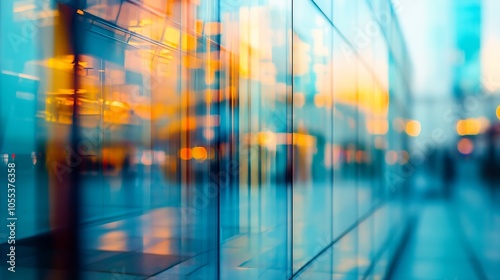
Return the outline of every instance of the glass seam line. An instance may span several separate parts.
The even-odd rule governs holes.
[[[77,15],[83,17],[102,24],[106,26],[124,33],[138,38],[147,42],[155,45],[175,52],[190,53],[190,52],[180,50],[148,37],[126,29],[117,25],[117,24],[113,23],[102,18],[89,13],[85,11],[84,15]],[[186,33],[191,35],[200,36],[204,39],[208,41],[212,44],[217,45],[220,50],[227,51],[223,46],[218,44],[208,37],[204,35],[200,34],[194,34],[188,31],[179,29],[180,33]],[[107,36],[102,34],[100,35]],[[97,33],[99,32],[93,31]]]
[[[365,68],[371,75],[375,82],[379,87],[381,89],[383,88],[381,83],[379,79],[375,74],[373,70],[365,60],[356,50],[354,46],[347,38],[337,27],[333,22],[324,12],[317,4],[314,0],[308,0],[312,2],[314,6],[318,9],[320,13],[327,21],[333,28],[338,34],[352,50],[355,55],[363,65]],[[386,42],[389,46],[389,42],[386,41]],[[394,58],[394,55],[391,50],[391,52]]]
[[[302,272],[316,259],[324,253],[331,247],[341,239],[344,237],[363,222],[370,217],[374,213],[388,202],[390,200],[384,201],[383,201],[379,203],[380,204],[372,208],[369,212],[365,214],[353,224],[350,226],[336,238],[331,242],[327,245],[315,255],[300,268],[298,269],[296,273],[294,273],[290,279],[290,280],[294,278],[293,277],[297,276]]]
[[[389,44],[389,39],[390,41],[388,30],[384,29],[380,20],[375,17],[374,19],[377,23],[381,32],[384,36],[387,47],[394,58],[396,57],[393,48],[391,44]],[[394,10],[393,5],[389,4],[390,11],[393,16],[391,20],[394,20],[395,24],[397,27],[398,35],[401,35],[399,31],[400,30],[398,17],[395,14]],[[401,39],[400,41],[403,47],[404,57],[409,60],[409,57],[407,51],[407,46],[403,36],[396,36]],[[373,6],[370,1],[366,0],[365,1],[371,12],[372,17],[376,14]],[[398,69],[402,72],[404,72],[404,69],[401,64],[402,62],[396,60],[395,65],[396,64]],[[406,76],[402,74],[406,88],[410,88],[409,84],[410,84]],[[411,65],[411,60],[409,64]]]

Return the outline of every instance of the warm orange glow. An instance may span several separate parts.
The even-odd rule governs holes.
[[[413,137],[417,137],[420,133],[421,131],[421,127],[420,122],[419,122],[415,120],[411,120],[406,123],[406,127],[405,130],[408,135]]]
[[[182,148],[179,153],[180,158],[183,160],[190,160],[192,157],[192,152],[190,148]]]
[[[248,78],[250,75],[250,68],[249,66],[250,62],[248,45],[242,43],[240,44],[239,57],[239,64],[238,62],[239,68],[239,75],[244,78]]]
[[[356,150],[355,158],[357,163],[361,163],[367,161],[368,161],[368,156],[366,152],[359,150],[357,152]]]
[[[275,136],[273,132],[261,132],[257,134],[257,143],[260,145],[266,146],[267,145],[275,145],[276,143],[276,141]]]
[[[195,51],[197,47],[197,39],[196,37],[189,34],[183,33],[182,36],[182,50],[185,51]]]
[[[389,103],[389,97],[387,92],[379,91],[374,92],[373,88],[365,86],[364,89],[361,85],[358,89],[357,94],[353,91],[346,89],[344,91],[340,91],[335,94],[335,102],[354,106],[358,106],[362,110],[366,112],[373,113],[382,116],[386,116]]]
[[[458,142],[457,147],[459,152],[464,155],[468,155],[472,153],[474,149],[474,147],[473,143],[470,139],[466,138],[463,138]]]
[[[247,135],[245,142],[254,144],[253,143],[262,145],[266,145],[269,147],[276,145],[285,145],[293,143],[293,145],[301,146],[305,146],[312,147],[316,145],[316,139],[314,136],[302,133],[280,133],[266,132],[262,132],[257,134],[253,139],[251,135]],[[254,142],[250,140],[255,139]]]
[[[203,20],[199,19],[197,20],[196,21],[195,26],[195,30],[198,36],[200,36],[203,31],[204,25],[204,24]]]
[[[78,9],[77,12],[78,14],[83,15],[84,15],[84,12],[82,10]]]
[[[180,30],[176,29],[178,28],[170,27],[166,27],[164,34],[164,43],[173,47],[176,48],[178,47],[180,38]]]
[[[197,160],[203,161],[203,160],[207,159],[207,150],[203,147],[196,147],[192,149],[192,156]]]
[[[325,105],[325,101],[322,95],[320,94],[316,94],[314,97],[314,102],[316,107],[320,108],[324,106]]]
[[[202,60],[193,56],[185,55],[183,57],[183,62],[185,66],[186,67],[192,69],[198,69],[202,67]]]
[[[182,129],[187,130],[191,130],[196,128],[196,118],[194,117],[187,117],[189,118],[182,119],[181,122]]]
[[[217,35],[220,34],[221,27],[219,22],[207,22],[205,25],[204,30],[204,34],[207,36]]]
[[[316,138],[313,136],[307,134],[297,133],[293,133],[293,143],[297,145],[298,146],[307,146],[312,147],[316,145]]]
[[[462,136],[465,135],[477,135],[484,132],[488,128],[490,124],[488,119],[482,117],[480,118],[471,118],[458,121],[456,125],[456,130],[458,134]]]
[[[14,7],[14,13],[18,13],[27,11],[36,9],[37,7],[37,6],[33,4],[28,4],[30,5],[24,5],[16,7]]]
[[[499,120],[500,118],[500,104],[496,109],[496,115]]]
[[[366,126],[368,133],[376,135],[385,135],[388,131],[389,126],[387,120],[380,120],[374,119],[376,120],[367,120],[366,125]]]
[[[331,108],[331,107],[333,103],[333,96],[324,94],[318,93],[314,95],[314,102],[315,106],[319,108],[323,107],[327,108]]]
[[[124,231],[119,230],[117,231],[110,231],[106,233],[101,235],[99,238],[99,247],[97,247],[101,250],[112,251],[122,251],[127,250],[126,235]]]

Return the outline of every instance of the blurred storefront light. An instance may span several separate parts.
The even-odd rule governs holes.
[[[190,148],[183,148],[179,151],[179,155],[182,160],[190,160],[192,157],[192,152]]]
[[[457,147],[459,152],[464,155],[468,155],[472,153],[474,149],[474,145],[472,141],[471,140],[467,138],[463,138],[458,142]]]
[[[415,137],[419,136],[421,131],[421,125],[419,121],[413,120],[411,120],[406,123],[406,127],[405,129],[406,133],[410,136]]]
[[[201,161],[203,161],[207,159],[207,150],[203,147],[196,147],[192,149],[192,155],[194,159]]]
[[[388,122],[387,120],[383,120],[375,119],[373,120],[367,120],[366,126],[368,133],[376,135],[383,135],[387,134],[389,127]]]
[[[485,131],[489,128],[490,124],[489,120],[483,117],[479,118],[472,118],[461,120],[458,121],[456,125],[456,130],[458,134],[462,136],[467,135],[477,135],[484,132]]]

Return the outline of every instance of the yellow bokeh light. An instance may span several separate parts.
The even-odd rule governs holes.
[[[490,125],[489,120],[486,118],[483,117],[479,118],[473,118],[461,120],[457,122],[456,127],[457,134],[462,135],[460,136],[469,135],[477,135],[487,130]]]
[[[192,156],[197,160],[203,161],[203,160],[207,159],[207,154],[208,156],[207,150],[203,147],[196,147],[192,149]]]
[[[408,135],[413,137],[417,137],[420,134],[421,130],[421,125],[419,121],[413,120],[411,120],[406,123],[406,127],[405,130]]]

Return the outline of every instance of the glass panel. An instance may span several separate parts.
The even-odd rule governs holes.
[[[47,214],[46,199],[41,206],[37,202],[37,196],[47,198],[48,188],[47,183],[37,189],[37,181],[45,181],[47,176],[39,176],[39,172],[47,170],[42,162],[46,159],[41,155],[43,142],[37,140],[44,136],[44,131],[37,131],[38,122],[44,122],[45,99],[39,96],[38,92],[44,90],[47,85],[43,75],[42,67],[32,63],[43,59],[43,54],[37,47],[38,39],[46,35],[48,40],[52,39],[53,33],[40,34],[34,27],[43,22],[42,15],[46,15],[47,24],[52,25],[53,11],[49,3],[43,3],[39,1],[5,1],[0,4],[0,32],[2,36],[2,43],[0,47],[0,154],[2,161],[0,174],[4,179],[1,205],[3,210],[0,215],[4,222],[8,220],[10,214],[7,210],[14,203],[16,223],[16,238],[21,239],[48,230],[49,226]],[[1,229],[2,245],[7,245],[8,231]],[[40,215],[44,219],[39,221],[38,216],[31,213],[37,213],[40,207]],[[1,246],[7,250],[8,246]],[[2,270],[7,271],[5,266]]]
[[[19,244],[37,267],[26,271],[26,279],[75,279],[78,273],[84,279],[147,277],[164,279],[285,279],[310,277],[320,279],[335,277],[364,278],[372,266],[374,275],[382,277],[407,221],[401,170],[410,158],[404,129],[408,116],[406,53],[397,21],[386,22],[387,38],[372,21],[385,5],[380,0],[368,7],[366,1],[256,0],[229,1],[189,0],[142,1],[90,0],[78,11],[59,2],[25,0],[0,2],[0,31],[7,39],[0,52],[0,155],[5,163],[16,160],[20,198],[18,232]]]
[[[116,22],[122,1],[123,0],[86,0],[86,6],[84,10],[85,12],[106,20],[112,22]]]
[[[357,199],[356,178],[355,157],[357,133],[356,129],[357,125],[357,68],[356,70],[357,57],[347,56],[343,50],[345,42],[337,33],[334,33],[333,66],[333,72],[334,120],[333,166],[334,170],[334,179],[333,202],[334,207],[333,216],[333,237],[336,238],[343,233],[356,222],[357,214]]]
[[[325,16],[331,21],[332,17],[332,13],[333,1],[329,0],[312,0],[318,7]]]
[[[343,37],[348,40],[342,44],[342,50],[347,54],[352,54],[353,50],[346,48],[348,44],[355,47],[354,52],[356,52],[358,48],[358,40],[361,40],[358,28],[357,21],[358,14],[357,7],[359,1],[333,0],[333,22]]]
[[[289,174],[288,162],[291,157],[287,144],[289,137],[289,126],[290,64],[289,59],[290,47],[289,8],[284,1],[222,1],[221,8],[222,47],[220,61],[225,71],[220,72],[222,105],[221,118],[225,133],[222,141],[223,148],[220,179],[228,181],[227,187],[221,190],[220,204],[221,224],[221,279],[284,279],[290,277],[288,217],[288,201],[287,178]],[[205,23],[204,32],[212,34],[216,26],[212,23]]]
[[[165,22],[164,18],[158,14],[137,3],[133,4],[126,1],[124,1],[121,7],[116,23],[118,26],[156,41],[160,41],[164,32]]]
[[[97,171],[91,170],[82,180],[86,195],[83,199],[85,220],[95,221],[95,225],[83,228],[83,238],[87,240],[84,250],[91,252],[110,252],[111,257],[105,261],[95,262],[96,254],[89,254],[83,261],[93,263],[87,269],[107,272],[122,271],[126,274],[149,276],[156,274],[163,278],[203,275],[204,279],[215,279],[217,274],[218,222],[218,185],[209,184],[217,162],[220,117],[217,104],[208,102],[206,93],[219,91],[217,79],[207,79],[199,73],[210,73],[214,70],[212,61],[215,56],[206,39],[173,27],[181,40],[167,46],[156,44],[148,39],[160,40],[159,33],[144,32],[133,29],[128,29],[143,36],[149,40],[131,34],[125,42],[118,42],[99,33],[87,33],[81,62],[84,67],[79,81],[85,89],[85,100],[98,100],[93,112],[88,108],[89,130],[99,132],[102,136],[97,156]],[[184,5],[181,10],[186,24],[194,20],[189,18],[197,5]],[[151,26],[163,21],[155,18],[151,15],[137,20]],[[121,258],[119,262],[112,261]]]
[[[327,20],[310,1],[294,1],[294,47],[293,60],[294,64],[293,103],[294,120],[293,133],[294,164],[293,185],[293,258],[294,272],[321,251],[327,245],[318,243],[318,239],[331,243],[332,237],[332,217],[333,213],[332,196],[333,187],[331,165],[328,161],[333,137],[333,105],[331,76],[332,70],[332,29]]]
[[[384,120],[377,116],[379,108],[375,108],[374,97],[375,87],[373,77],[362,62],[358,61],[357,66],[357,85],[358,103],[357,134],[357,145],[355,154],[353,159],[357,169],[358,201],[358,217],[363,217],[372,209],[372,190],[371,186],[374,181],[370,177],[369,161],[371,160],[371,151],[372,135],[368,133],[381,133],[383,128]]]

